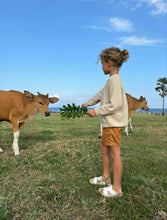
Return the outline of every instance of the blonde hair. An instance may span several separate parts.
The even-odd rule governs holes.
[[[129,53],[128,50],[124,49],[122,52],[119,48],[113,47],[109,48],[107,48],[103,50],[102,51],[99,56],[99,59],[105,61],[103,62],[107,62],[108,60],[112,61],[114,66],[119,67],[117,68],[121,67],[123,62],[126,62],[129,57]]]

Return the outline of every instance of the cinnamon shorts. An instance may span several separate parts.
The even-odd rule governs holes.
[[[121,142],[121,134],[123,127],[113,127],[111,128],[103,128],[103,131],[102,136],[105,146],[120,146]]]

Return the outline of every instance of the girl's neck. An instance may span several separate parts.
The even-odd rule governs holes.
[[[117,74],[119,74],[119,69],[115,67],[112,67],[110,71],[110,76]]]

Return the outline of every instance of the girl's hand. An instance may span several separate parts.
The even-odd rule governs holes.
[[[81,107],[83,108],[85,108],[88,107],[84,104],[83,103]]]
[[[92,116],[90,117],[95,117],[96,116],[95,109],[91,109],[87,111],[87,115]]]

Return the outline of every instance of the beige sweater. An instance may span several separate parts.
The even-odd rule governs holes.
[[[100,119],[103,128],[108,127],[123,127],[127,124],[128,118],[128,108],[127,101],[122,82],[121,78],[119,74],[115,74],[115,75],[110,76],[105,85],[104,88],[84,104],[87,106],[92,106],[100,102],[100,106],[99,108],[95,108],[96,115],[100,115]]]

